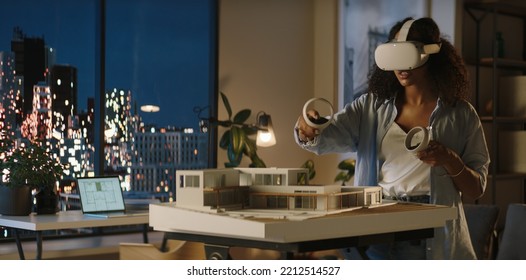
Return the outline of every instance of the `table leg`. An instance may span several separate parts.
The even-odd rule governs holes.
[[[284,251],[280,252],[280,258],[284,260],[290,260],[294,259],[294,254],[293,252]]]
[[[206,244],[204,246],[205,248],[205,252],[207,259],[212,260],[227,260],[231,259],[229,252],[230,247],[226,246],[223,246]]]
[[[36,258],[37,260],[41,260],[42,258],[42,232],[40,231],[36,231]]]
[[[369,260],[369,257],[366,252],[367,250],[367,246],[360,246],[355,249],[357,249],[360,256],[363,260]]]
[[[143,224],[143,241],[144,243],[148,243],[148,238],[149,224]]]
[[[161,246],[160,248],[161,252],[167,252],[167,241],[169,237],[168,238],[167,233],[164,233]]]
[[[22,245],[21,242],[18,231],[18,229],[13,229],[14,235],[15,235],[15,239],[20,260],[25,260],[25,258]]]

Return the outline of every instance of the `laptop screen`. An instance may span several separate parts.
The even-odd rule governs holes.
[[[109,177],[94,177],[78,178],[77,180],[81,206],[83,213],[111,212],[112,211],[124,211],[125,207],[122,190],[120,184],[120,179],[116,176]]]

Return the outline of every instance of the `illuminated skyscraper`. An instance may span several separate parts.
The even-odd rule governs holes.
[[[88,98],[88,111],[79,112],[77,105],[78,88],[77,83],[77,70],[75,66],[55,64],[55,51],[45,45],[43,38],[28,38],[16,27],[11,44],[12,54],[0,53],[0,91],[1,95],[0,114],[1,126],[12,125],[13,132],[20,127],[21,136],[45,139],[50,151],[59,157],[62,163],[67,163],[66,174],[67,179],[94,175],[94,156],[95,152],[94,139],[94,98]],[[166,194],[173,198],[175,183],[175,171],[181,169],[202,169],[207,167],[208,134],[172,128],[143,131],[137,111],[132,112],[132,91],[121,89],[106,91],[104,107],[104,152],[105,158],[104,175],[120,175],[125,189],[131,191]]]
[[[43,38],[34,38],[26,37],[20,28],[16,27],[13,33],[13,37],[11,43],[11,50],[15,56],[15,70],[17,76],[23,76],[23,89],[22,94],[23,98],[17,104],[18,109],[21,110],[22,114],[30,114],[32,111],[33,99],[33,86],[46,81],[46,77],[45,77],[47,70],[45,44]],[[19,124],[23,119],[17,119]]]
[[[33,108],[32,112],[24,121],[23,127],[29,128],[29,133],[31,136],[22,134],[24,137],[28,137],[29,139],[33,139],[36,137],[40,139],[51,139],[53,126],[51,121],[52,117],[52,100],[51,96],[50,87],[42,82],[33,87]],[[25,129],[23,132],[27,132]]]
[[[192,131],[166,131],[164,128],[159,131],[152,128],[150,131],[138,132],[135,135],[131,172],[131,189],[135,191],[153,193],[164,193],[173,198],[176,184],[175,171],[182,169],[202,169],[207,167],[207,156],[206,151],[208,138],[208,134],[199,132],[195,133]]]
[[[22,85],[23,83],[19,78],[15,76],[15,68],[14,55],[8,52],[0,52],[0,129],[14,133],[16,128],[16,116],[17,112],[16,107],[16,102],[17,98],[21,98]]]
[[[131,92],[129,91],[115,89],[106,93],[105,114],[105,119],[104,123],[105,127],[104,137],[105,141],[105,174],[114,174],[125,175],[127,169],[131,164],[131,158],[130,153],[133,136],[133,120],[131,116]]]
[[[50,84],[53,101],[53,123],[56,130],[61,132],[67,137],[72,133],[73,125],[77,112],[77,68],[67,65],[53,65],[50,74]]]
[[[78,114],[78,129],[85,146],[83,148],[85,155],[85,164],[84,168],[88,171],[94,171],[94,154],[95,150],[94,145],[94,98],[88,98],[87,103],[88,107],[87,111],[83,111]]]

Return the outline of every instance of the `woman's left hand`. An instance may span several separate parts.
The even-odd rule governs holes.
[[[430,141],[428,148],[417,153],[417,157],[425,163],[429,164],[432,166],[442,166],[446,171],[449,176],[454,182],[456,187],[462,194],[474,199],[479,198],[484,192],[479,175],[474,171],[466,166],[458,154],[451,149],[446,147],[440,143],[435,141]]]
[[[459,156],[452,150],[446,147],[440,143],[432,140],[426,149],[417,153],[417,157],[425,163],[429,164],[432,166],[440,166],[444,167],[449,174],[455,174],[459,172],[463,167],[463,163]]]

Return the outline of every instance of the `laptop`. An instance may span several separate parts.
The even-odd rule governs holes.
[[[76,179],[79,193],[82,212],[86,215],[103,218],[124,217],[143,215],[148,215],[148,210],[127,211],[119,178],[118,176],[109,176],[105,177],[85,177]]]

